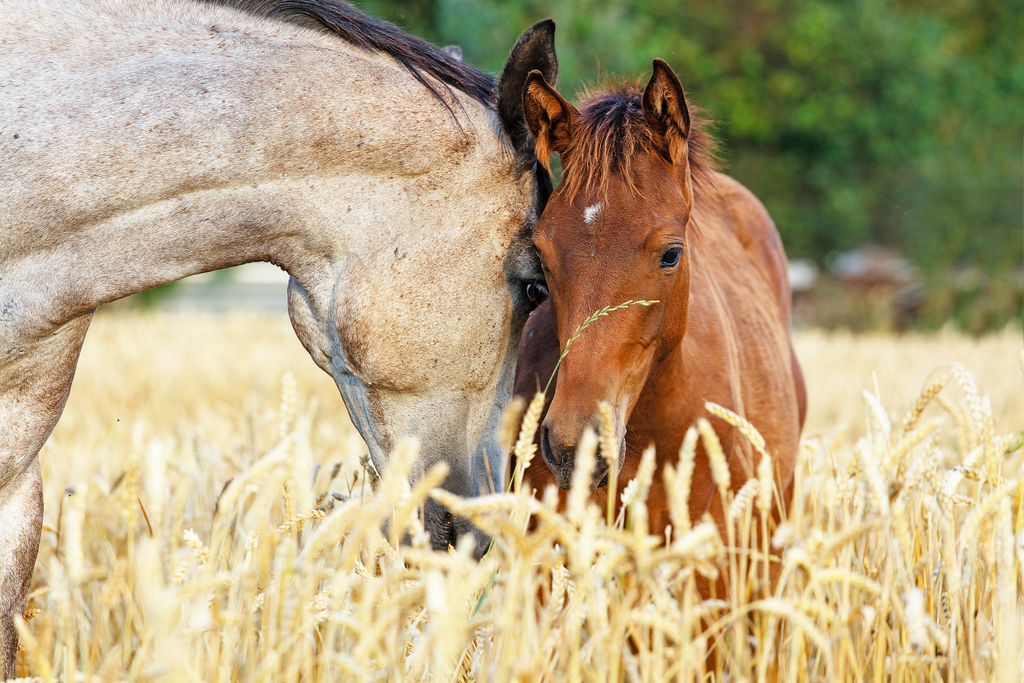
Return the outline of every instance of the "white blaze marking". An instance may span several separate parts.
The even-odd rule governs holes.
[[[601,202],[595,204],[585,208],[583,216],[585,223],[589,224],[593,222],[596,217],[601,211],[603,207]]]

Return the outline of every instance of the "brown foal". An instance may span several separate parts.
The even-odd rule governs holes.
[[[677,77],[663,60],[655,60],[653,76],[645,88],[623,87],[588,94],[580,111],[566,101],[536,72],[528,78],[524,90],[525,115],[542,162],[559,152],[565,173],[537,225],[533,241],[542,262],[550,298],[530,319],[521,341],[515,392],[527,398],[545,386],[571,334],[594,312],[632,300],[656,300],[654,305],[628,307],[596,320],[573,343],[547,393],[546,411],[538,436],[543,457],[533,459],[526,476],[539,491],[552,481],[568,489],[577,445],[586,426],[597,426],[598,404],[611,404],[619,448],[618,492],[635,475],[643,448],[654,443],[659,463],[648,501],[651,533],[663,534],[670,518],[662,474],[663,465],[676,460],[686,430],[702,415],[710,420],[726,453],[733,491],[756,473],[759,456],[733,426],[707,413],[704,402],[715,402],[746,418],[763,434],[783,501],[788,504],[796,453],[806,409],[806,390],[790,337],[790,292],[785,254],[776,228],[760,201],[738,182],[714,170],[713,143],[697,113],[689,108]],[[709,510],[725,537],[725,515],[703,447],[698,448],[689,499],[690,519],[698,519]],[[600,459],[593,480],[595,503],[606,505],[608,468]]]

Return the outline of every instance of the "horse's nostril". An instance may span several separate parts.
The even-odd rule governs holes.
[[[454,519],[448,509],[429,499],[426,504],[424,512],[425,524],[430,535],[431,547],[435,550],[446,550],[450,545],[454,545],[457,539]]]
[[[458,519],[449,512],[448,511],[445,522],[445,537],[446,535],[445,549],[456,546],[460,535],[460,525]]]

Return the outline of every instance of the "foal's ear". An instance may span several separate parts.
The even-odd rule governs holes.
[[[531,140],[524,117],[523,98],[524,85],[531,71],[539,71],[548,82],[555,83],[558,77],[558,65],[554,42],[555,24],[550,18],[538,22],[522,34],[515,44],[499,79],[497,108],[502,125],[518,153],[527,153],[531,151]]]
[[[644,114],[648,124],[663,143],[662,153],[673,165],[680,176],[687,204],[692,208],[692,182],[688,160],[688,139],[690,131],[690,116],[681,84],[671,68],[662,59],[654,59],[653,64],[653,75],[644,92],[642,102]]]
[[[532,71],[527,78],[522,97],[527,125],[536,140],[535,153],[539,161],[550,173],[550,156],[553,151],[563,154],[569,150],[570,146],[572,128],[579,114],[578,110],[560,96],[547,82],[539,71]]]

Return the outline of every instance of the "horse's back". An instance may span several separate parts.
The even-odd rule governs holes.
[[[739,182],[723,174],[717,174],[714,191],[701,208],[694,236],[694,279],[706,278],[705,287],[696,281],[691,288],[691,328],[704,324],[717,329],[729,338],[735,359],[733,378],[737,404],[730,407],[745,415],[758,428],[764,431],[771,450],[791,467],[798,444],[806,407],[806,394],[801,371],[792,346],[791,333],[791,297],[785,252],[775,224],[758,198]],[[688,332],[689,342],[696,343],[699,335]]]
[[[776,226],[763,204],[749,189],[734,179],[723,174],[716,174],[722,201],[721,207],[728,219],[727,224],[742,247],[744,252],[775,294],[781,321],[788,333],[791,329],[791,290],[788,277],[788,262],[782,241]],[[806,389],[801,369],[789,339],[790,363],[798,401],[799,422],[801,429],[806,416],[807,402]]]
[[[788,278],[787,260],[778,230],[763,204],[749,189],[733,178],[721,173],[715,173],[715,197],[709,210],[714,215],[717,228],[724,228],[736,239],[749,263],[755,267],[765,282],[775,294],[779,304],[779,310],[788,328],[791,296]]]
[[[448,122],[442,104],[388,57],[361,50],[332,35],[252,15],[234,8],[184,0],[25,1],[0,2],[0,251],[12,257],[51,247],[54,231],[62,238],[80,226],[131,216],[147,207],[170,206],[177,198],[198,197],[209,188],[282,186],[291,180],[302,193],[313,186],[300,178],[334,179],[371,172],[420,176],[461,152],[467,135]]]

